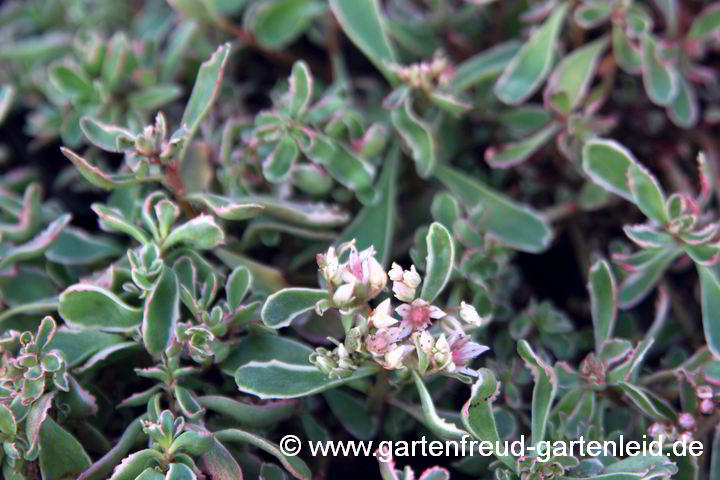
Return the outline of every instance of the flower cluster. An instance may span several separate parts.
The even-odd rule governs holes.
[[[446,309],[458,313],[456,317],[416,295],[422,280],[414,265],[405,270],[395,262],[387,273],[375,257],[375,250],[372,246],[358,253],[354,240],[316,256],[321,277],[326,281],[331,300],[319,304],[317,313],[323,313],[328,308],[338,308],[344,320],[345,342],[335,341],[337,347],[331,351],[318,347],[311,359],[320,369],[332,376],[347,376],[365,360],[370,360],[389,370],[412,368],[422,373],[440,372],[476,376],[476,372],[468,367],[471,360],[489,349],[473,341],[470,335],[465,332],[465,326],[478,327],[487,323],[489,319],[481,317],[472,305],[462,301],[458,308]],[[385,298],[373,308],[369,303],[384,291],[389,279],[395,299],[403,303],[394,306],[392,297]],[[344,263],[339,260],[346,254],[348,259]]]

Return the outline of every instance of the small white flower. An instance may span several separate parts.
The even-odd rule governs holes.
[[[346,306],[351,303],[354,298],[355,283],[346,283],[337,288],[333,296],[333,302],[338,306],[342,307]]]
[[[387,298],[376,307],[369,318],[373,327],[378,328],[386,328],[395,324],[399,321],[392,317],[392,307],[390,298]]]
[[[402,282],[397,281],[393,283],[392,290],[398,300],[405,302],[411,302],[415,297],[415,288],[410,287]]]
[[[388,277],[393,281],[402,281],[403,279],[403,269],[396,263],[394,261],[389,272],[388,273]]]
[[[417,272],[414,265],[411,265],[411,269],[404,271],[402,281],[407,285],[412,288],[417,288],[421,282],[421,277]]]
[[[385,362],[384,367],[387,369],[394,369],[403,368],[402,362],[406,356],[412,352],[415,348],[414,346],[406,345],[401,345],[403,346],[398,346],[385,354]]]
[[[463,301],[462,300],[459,314],[461,319],[467,323],[472,325],[479,326],[483,324],[484,322],[483,318],[479,316],[476,310],[473,306]]]

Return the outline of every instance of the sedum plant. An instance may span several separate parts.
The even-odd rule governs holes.
[[[3,478],[19,480],[319,479],[346,476],[391,480],[484,479],[507,480],[720,479],[720,290],[718,214],[720,3],[707,0],[452,0],[147,0],[131,2],[80,0],[22,0],[0,6],[0,460]],[[656,442],[656,450],[591,452],[572,446],[586,442]],[[416,441],[465,444],[463,453],[414,451]],[[361,450],[316,449],[331,442],[366,442]],[[522,449],[483,449],[482,444],[508,441]],[[677,444],[701,448],[698,455],[677,451]],[[287,439],[299,440],[299,450],[288,449]]]

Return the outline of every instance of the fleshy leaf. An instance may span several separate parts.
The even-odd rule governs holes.
[[[366,402],[340,389],[335,389],[324,393],[324,396],[332,412],[345,429],[355,438],[366,440],[372,438],[375,434],[379,425],[378,417],[372,414],[369,410]]]
[[[494,93],[502,101],[510,105],[516,105],[523,102],[532,95],[547,77],[550,72],[554,58],[557,40],[569,7],[567,4],[561,4],[540,28],[536,30],[530,38],[520,49],[497,81],[494,87]]]
[[[5,251],[0,259],[0,270],[13,263],[37,257],[43,254],[54,242],[65,228],[72,218],[70,214],[63,214],[49,225],[32,239],[24,244],[12,247]]]
[[[457,66],[450,84],[450,89],[454,91],[459,91],[464,90],[484,81],[500,75],[518,51],[521,44],[515,40],[511,40],[500,44],[476,54]]]
[[[591,313],[594,329],[595,345],[598,352],[606,340],[608,340],[612,334],[616,318],[617,311],[616,304],[616,292],[615,281],[610,268],[606,261],[602,260],[595,263],[591,268],[589,274],[588,288],[590,292],[591,302]]]
[[[706,7],[702,12],[695,17],[686,38],[690,40],[696,40],[707,37],[720,29],[720,3],[714,2]]]
[[[330,298],[327,290],[321,289],[299,288],[287,288],[273,294],[268,297],[262,309],[261,314],[264,324],[271,328],[276,329],[289,326],[295,318],[314,309],[317,302],[321,300],[326,300]]]
[[[217,247],[225,242],[225,237],[222,230],[215,222],[214,218],[209,215],[200,215],[179,226],[175,227],[162,244],[163,249],[166,250],[178,244],[185,244],[198,249],[211,249]]]
[[[681,76],[678,85],[678,92],[675,98],[667,109],[668,115],[672,122],[676,125],[682,128],[689,129],[693,127],[697,124],[699,117],[699,106],[694,87],[686,78]],[[720,7],[717,11],[720,12]]]
[[[205,62],[201,65],[191,94],[182,117],[182,123],[190,133],[190,137],[192,137],[205,116],[212,106],[218,93],[223,76],[225,66],[231,49],[230,44],[227,43],[218,47],[214,54]]]
[[[619,287],[618,296],[618,306],[623,309],[630,308],[644,299],[645,297],[661,278],[664,272],[681,252],[678,248],[672,246],[667,248],[662,248],[654,250],[652,254],[652,258],[648,260],[641,270],[635,271],[628,276]]]
[[[527,367],[532,371],[535,384],[533,391],[531,410],[531,417],[532,443],[535,447],[540,442],[544,440],[548,420],[553,400],[557,391],[558,383],[557,377],[553,368],[542,361],[532,350],[528,342],[524,340],[520,340],[517,347],[518,352],[525,362]]]
[[[644,214],[649,218],[663,224],[667,223],[669,219],[664,192],[662,190],[657,180],[649,171],[638,164],[629,167],[628,174],[628,184],[633,197],[633,201]]]
[[[330,8],[346,34],[352,41],[385,76],[392,84],[395,76],[388,67],[388,63],[397,63],[394,51],[383,27],[383,21],[381,15],[379,0],[358,0],[350,2],[342,0],[330,0]]]
[[[608,45],[608,37],[603,37],[575,50],[565,57],[555,69],[550,77],[544,94],[546,103],[550,102],[553,95],[561,92],[567,95],[568,109],[563,113],[568,113],[574,109],[585,96],[589,87],[596,69],[600,56]]]
[[[552,238],[552,230],[548,223],[537,213],[531,209],[515,202],[467,175],[450,167],[439,164],[434,173],[435,177],[448,187],[451,192],[469,209],[481,205],[485,208],[486,215],[483,219],[483,227],[500,240],[518,250],[535,253],[545,250],[549,245]]]
[[[607,190],[633,202],[635,201],[628,185],[628,176],[630,169],[638,163],[630,151],[623,146],[613,140],[599,139],[592,139],[585,143],[582,154],[584,171],[593,181]]]
[[[259,4],[247,23],[259,43],[269,49],[283,49],[298,38],[310,25],[314,17],[318,16],[324,9],[323,3],[313,0],[278,0]]]
[[[208,207],[215,215],[228,220],[243,220],[255,217],[261,213],[265,206],[253,202],[249,199],[242,201],[207,193],[192,193],[185,198],[193,202],[201,203]]]
[[[431,303],[442,292],[450,278],[454,265],[455,250],[453,239],[449,231],[440,223],[434,222],[430,226],[426,239],[427,250],[426,265],[427,265],[421,293],[421,299]]]
[[[498,432],[492,404],[499,391],[499,385],[493,372],[486,368],[480,368],[478,372],[478,378],[472,389],[471,396],[460,411],[465,428],[479,441],[487,441],[493,443],[502,441]],[[497,456],[511,470],[516,471],[517,467],[516,459],[506,451],[504,455]]]
[[[545,145],[560,130],[560,125],[552,121],[549,125],[527,138],[515,143],[503,145],[498,148],[493,147],[489,148],[485,151],[485,160],[492,168],[508,168],[523,162]]]
[[[353,372],[350,376],[342,378],[331,378],[312,364],[303,365],[291,364],[278,360],[269,361],[252,361],[238,368],[235,373],[235,381],[240,391],[257,396],[263,399],[285,399],[302,397],[325,391],[368,376],[375,374],[378,368],[374,366],[361,367]]]
[[[678,92],[679,84],[679,75],[673,66],[667,64],[660,59],[656,40],[650,34],[646,34],[643,43],[642,68],[644,85],[648,96],[653,103],[662,106],[667,106],[671,104]]]
[[[293,475],[296,479],[305,480],[311,480],[312,474],[308,467],[299,457],[287,456],[283,454],[280,448],[276,445],[263,438],[252,433],[237,429],[226,429],[214,433],[215,438],[221,442],[236,442],[247,443],[261,449],[277,458],[286,470]]]
[[[174,333],[176,323],[179,317],[179,290],[177,277],[173,269],[164,265],[157,283],[146,299],[142,319],[142,328],[143,342],[148,352],[154,355],[162,353],[168,346]]]
[[[301,115],[305,112],[311,100],[313,91],[313,79],[308,66],[304,61],[298,61],[293,66],[291,75],[289,80],[290,86],[290,113],[293,117]]]
[[[375,247],[377,259],[385,268],[388,264],[394,235],[396,215],[396,186],[399,164],[399,149],[395,147],[390,150],[376,187],[382,196],[377,203],[365,206],[355,217],[352,223],[340,234],[337,244],[355,239],[357,248],[363,250],[371,246]]]
[[[399,134],[410,148],[412,156],[416,163],[416,169],[419,175],[424,178],[428,177],[432,172],[436,163],[436,146],[432,131],[429,125],[420,120],[412,110],[410,99],[408,97],[405,101],[402,107],[391,111],[391,118],[393,123]]]
[[[262,167],[264,176],[269,182],[278,183],[285,181],[289,178],[292,168],[299,154],[299,150],[295,141],[291,136],[285,135],[279,141],[272,152],[268,156],[263,163]]]
[[[436,435],[440,438],[445,439],[452,439],[457,440],[462,438],[467,435],[464,431],[456,426],[456,425],[445,420],[438,415],[433,400],[420,375],[417,371],[412,370],[412,376],[418,392],[426,426]]]
[[[225,416],[236,421],[245,426],[255,428],[265,427],[273,425],[287,419],[296,414],[298,407],[298,401],[294,400],[283,400],[272,402],[265,402],[261,404],[245,403],[222,396],[218,395],[210,395],[198,398],[198,402],[205,408]]]
[[[91,460],[83,447],[74,436],[58,424],[51,418],[47,418],[42,424],[40,431],[40,451],[39,462],[42,478],[48,480],[58,480],[69,477],[73,478],[91,466]]]
[[[121,332],[126,331],[132,331],[142,323],[143,309],[129,306],[121,299],[111,292],[100,287],[82,283],[71,286],[60,295],[58,313],[69,326],[80,328],[92,328],[100,330]]]

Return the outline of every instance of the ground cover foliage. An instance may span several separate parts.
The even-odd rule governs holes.
[[[89,0],[5,1],[0,8],[0,304],[0,463],[4,479],[144,480],[338,478],[429,479],[720,479],[720,253],[717,190],[720,122],[720,3],[700,0],[152,0],[120,2]],[[539,450],[520,456],[498,450],[491,456],[403,456],[379,464],[375,457],[309,455],[308,440],[412,441],[424,437],[435,440],[524,441]],[[617,441],[661,440],[662,455],[593,455],[541,448],[545,442],[568,446],[576,440]],[[676,455],[671,446],[678,440],[701,442],[702,456]],[[278,442],[291,433],[306,445],[297,456],[285,455]]]

